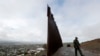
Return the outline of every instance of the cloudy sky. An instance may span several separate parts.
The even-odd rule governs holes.
[[[52,10],[52,12],[54,15],[55,20],[57,24],[62,37],[63,42],[69,42],[73,41],[76,36],[80,38],[79,39],[81,42],[90,40],[98,38],[100,38],[100,0],[0,0],[0,40],[3,41],[10,41],[29,42],[46,43],[47,41],[47,9],[47,5],[48,3]]]

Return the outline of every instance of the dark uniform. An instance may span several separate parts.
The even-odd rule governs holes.
[[[75,51],[75,56],[77,56],[77,51],[79,51],[80,55],[83,56],[84,56],[82,53],[82,52],[80,48],[80,44],[77,37],[76,37],[74,41],[74,45]]]

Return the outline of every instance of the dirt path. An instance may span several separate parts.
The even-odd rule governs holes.
[[[53,55],[56,56],[75,56],[75,53],[74,48],[69,47],[65,47],[60,49]],[[95,54],[84,50],[82,50],[82,51],[84,55],[85,56],[100,56],[100,55]],[[81,56],[79,53],[78,56]]]

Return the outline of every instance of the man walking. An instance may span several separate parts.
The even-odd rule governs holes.
[[[77,37],[75,37],[75,39],[73,43],[74,44],[75,52],[75,56],[77,56],[77,51],[79,51],[80,55],[83,56],[84,56],[82,53],[81,49],[80,48],[80,44]]]

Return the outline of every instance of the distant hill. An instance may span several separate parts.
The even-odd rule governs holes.
[[[98,39],[97,39],[85,42],[82,43],[81,46],[83,49],[90,51],[94,53],[100,53],[100,38]]]
[[[9,41],[0,41],[0,45],[44,45],[40,43],[27,42],[21,42]]]
[[[17,45],[28,44],[27,42],[23,42],[11,41],[1,41],[0,39],[0,45]]]

